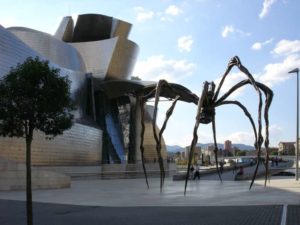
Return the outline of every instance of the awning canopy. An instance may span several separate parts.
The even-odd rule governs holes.
[[[94,82],[94,91],[103,91],[108,98],[114,98],[121,97],[125,95],[141,96],[145,96],[147,100],[155,97],[155,89],[157,85],[157,82],[150,81],[132,80],[110,80],[108,81]],[[174,99],[178,95],[180,96],[179,100],[187,102],[191,102],[197,104],[198,100],[198,96],[190,91],[190,90],[181,85],[174,83],[169,83],[168,82],[169,86],[163,86],[160,96],[169,99]]]

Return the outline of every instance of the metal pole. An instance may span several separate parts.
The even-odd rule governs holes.
[[[296,73],[297,75],[297,97],[296,108],[297,106],[296,113],[296,146],[295,159],[296,163],[295,178],[297,182],[299,179],[299,174],[298,176],[299,168],[299,68],[296,68],[292,70],[287,73]]]
[[[299,169],[299,72],[297,69],[297,116],[296,114],[297,119],[297,123],[296,140],[296,181],[298,181],[299,177],[298,171]]]

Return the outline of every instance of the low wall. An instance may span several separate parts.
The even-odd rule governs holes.
[[[0,162],[0,191],[15,190],[26,190],[26,168],[24,164],[17,163],[1,159]],[[71,180],[69,176],[50,171],[39,170],[34,168],[32,170],[32,189],[48,189],[65,188],[69,188],[71,185]]]

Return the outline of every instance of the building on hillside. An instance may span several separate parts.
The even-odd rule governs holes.
[[[295,142],[279,142],[278,153],[280,155],[295,155]]]
[[[201,147],[199,146],[195,146],[194,151],[194,155],[193,157],[195,161],[197,161],[201,159]],[[188,159],[190,155],[190,146],[186,146],[188,147],[185,147],[185,155],[186,159]]]
[[[232,142],[230,140],[226,140],[224,143],[223,157],[224,156],[230,156],[234,155],[234,151],[232,147]]]
[[[205,147],[202,152],[202,161],[205,165],[209,165],[213,163],[214,161],[215,163],[215,160],[214,145],[209,145]]]
[[[76,22],[69,16],[63,18],[55,34],[51,35],[43,32],[23,27],[15,27],[5,28],[0,25],[0,78],[5,75],[19,63],[23,63],[27,57],[38,57],[43,60],[48,60],[50,66],[60,69],[61,75],[67,75],[71,82],[71,96],[76,103],[77,109],[74,113],[74,126],[62,135],[48,141],[41,132],[35,132],[32,147],[32,165],[89,165],[139,163],[141,159],[140,145],[142,140],[141,135],[142,128],[141,121],[145,121],[144,146],[144,156],[146,161],[153,161],[157,160],[156,144],[153,138],[152,127],[152,110],[150,106],[146,106],[144,111],[140,100],[146,101],[154,97],[154,92],[157,82],[151,81],[132,80],[132,73],[138,54],[139,46],[128,38],[132,25],[124,21],[109,16],[94,14],[79,15]],[[6,138],[0,137],[0,158],[20,162],[25,162],[24,140],[16,138]],[[173,89],[185,94],[180,100],[197,103],[198,97],[179,84],[171,84]],[[177,96],[165,89],[161,96],[172,99]],[[164,141],[162,139],[162,156],[164,160],[167,156]]]
[[[270,146],[269,151],[270,156],[273,155],[278,155],[279,148],[275,147],[271,147]]]

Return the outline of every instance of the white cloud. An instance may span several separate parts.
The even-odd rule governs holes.
[[[165,10],[164,13],[158,13],[158,16],[160,16],[160,20],[165,22],[166,21],[172,22],[174,21],[174,17],[178,16],[183,13],[183,10],[178,7],[174,5],[172,5],[168,6]]]
[[[279,145],[278,144],[282,139],[283,134],[283,130],[280,126],[276,124],[273,124],[269,126],[269,132],[270,146],[271,146],[275,147]],[[263,127],[263,134],[265,137],[265,127]]]
[[[181,9],[174,5],[170,5],[165,11],[166,16],[167,15],[176,16],[184,12],[181,10]]]
[[[145,7],[140,6],[134,7],[134,10],[136,14],[136,20],[137,22],[141,22],[155,18],[159,18],[162,21],[174,22],[174,17],[176,17],[183,13],[183,10],[178,7],[174,5],[170,5],[162,12],[156,12],[143,8]]]
[[[278,42],[275,48],[272,52],[278,55],[287,55],[295,53],[300,52],[300,40],[296,40],[292,41],[288,40],[282,40]]]
[[[292,41],[288,40],[280,40],[276,45],[272,52],[275,56],[282,57],[284,59],[280,62],[274,63],[270,63],[265,66],[263,71],[264,72],[260,73],[259,81],[269,86],[272,86],[279,83],[283,82],[291,77],[287,73],[291,70],[295,68],[299,68],[300,66],[300,40],[296,40]]]
[[[229,37],[229,35],[232,35],[242,37],[250,36],[252,34],[248,32],[246,32],[244,31],[236,28],[232,25],[226,25],[223,29],[221,33],[222,37],[225,38]]]
[[[264,42],[257,42],[252,45],[251,49],[255,50],[259,50],[263,48],[262,47],[266,45],[271,43],[273,40],[274,39],[270,39]]]
[[[251,48],[254,50],[260,50],[261,49],[263,44],[259,42],[257,42],[253,44]]]
[[[174,135],[167,138],[166,144],[169,145],[178,145],[183,147],[190,146],[193,139],[193,135],[192,130],[191,132],[182,134],[178,136],[174,137]],[[201,126],[200,127],[197,132],[198,138],[198,143],[210,143],[213,141],[213,137],[211,132],[205,132],[203,128],[205,127]],[[168,130],[165,134],[164,132],[164,136],[168,136],[167,135]],[[180,129],[180,127],[177,128]]]
[[[265,17],[268,13],[271,7],[277,0],[264,0],[263,5],[263,7],[259,15],[259,16],[261,19]]]
[[[238,131],[240,132],[235,132],[227,136],[224,140],[231,140],[233,144],[234,143],[241,143],[249,145],[253,145],[254,146],[255,139],[253,131],[246,132],[242,131]]]
[[[269,86],[272,86],[279,83],[284,81],[290,78],[290,76],[286,73],[291,70],[295,68],[300,67],[300,56],[295,54],[286,57],[283,62],[267,64],[264,68],[264,70],[262,74],[259,78],[260,81],[265,84]]]
[[[242,131],[234,132],[228,135],[222,136],[222,135],[218,137],[219,143],[226,140],[231,140],[233,144],[236,143],[241,143],[249,145],[254,146],[255,138],[254,134],[252,129],[248,131]],[[273,124],[269,126],[269,130],[270,146],[274,146],[276,147],[279,141],[282,136],[283,132],[282,128],[278,125],[277,124]],[[263,127],[262,134],[265,140],[265,127]],[[262,123],[266,122],[263,119]],[[251,126],[250,124],[249,122],[249,126]],[[261,147],[264,147],[264,143],[263,146]]]
[[[138,22],[142,22],[146,20],[152,19],[154,16],[154,12],[149,10],[147,10],[144,8],[140,6],[136,7],[135,6],[134,11],[138,14],[136,15],[136,19]]]
[[[234,32],[235,30],[233,26],[231,25],[227,25],[223,28],[222,35],[223,38],[227,38],[229,34]]]
[[[185,52],[183,51],[190,52],[192,49],[192,45],[194,41],[191,35],[186,35],[188,36],[183,36],[179,38],[178,38],[177,42],[177,46],[178,46],[180,52]]]
[[[190,76],[194,71],[197,66],[193,63],[184,60],[166,59],[164,55],[154,55],[143,61],[137,61],[133,74],[135,76],[139,76],[141,79],[146,80],[156,81],[160,79],[165,79],[170,82],[175,82],[186,77]]]

